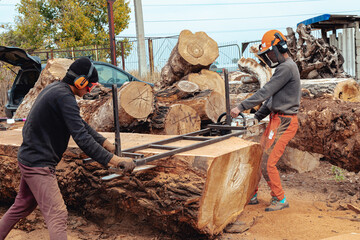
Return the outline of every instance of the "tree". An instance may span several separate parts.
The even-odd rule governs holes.
[[[109,46],[107,4],[107,0],[22,0],[17,6],[17,10],[19,14],[16,18],[14,28],[7,26],[7,31],[1,35],[2,41],[4,45],[10,45],[32,50],[43,48],[66,48],[87,46],[92,45]],[[129,3],[124,0],[118,0],[113,4],[115,33],[116,36],[128,26],[130,18],[129,14],[130,12]],[[130,46],[127,41],[126,47],[128,50]]]

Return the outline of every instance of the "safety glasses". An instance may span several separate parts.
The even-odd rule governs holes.
[[[93,89],[94,87],[98,85],[97,81],[96,83],[89,82],[87,86],[86,87],[87,91],[90,93]]]

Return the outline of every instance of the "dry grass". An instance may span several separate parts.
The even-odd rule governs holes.
[[[139,72],[137,71],[130,71],[129,73],[135,77],[143,81],[149,82],[150,83],[154,83],[160,80],[160,73],[158,72],[153,73],[152,75],[148,72],[145,77],[141,77]]]
[[[15,80],[15,75],[12,71],[8,69],[4,63],[0,62],[0,116],[5,116],[4,111],[4,107],[6,103],[7,99],[7,91],[11,88],[14,78]],[[16,71],[18,70],[13,70]]]

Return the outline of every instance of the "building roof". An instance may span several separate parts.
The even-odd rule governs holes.
[[[297,24],[311,25],[312,29],[319,29],[330,30],[354,27],[354,22],[360,22],[360,16],[354,15],[341,15],[323,14],[303,21]]]

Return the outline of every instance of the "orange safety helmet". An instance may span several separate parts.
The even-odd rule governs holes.
[[[263,36],[262,41],[259,47],[259,52],[257,53],[259,57],[261,57],[268,66],[272,68],[277,66],[282,62],[284,61],[284,57],[280,54],[287,53],[288,49],[286,42],[286,38],[280,31],[276,30],[271,30],[266,32]],[[269,53],[274,51],[274,54]],[[271,58],[270,55],[274,55]]]

